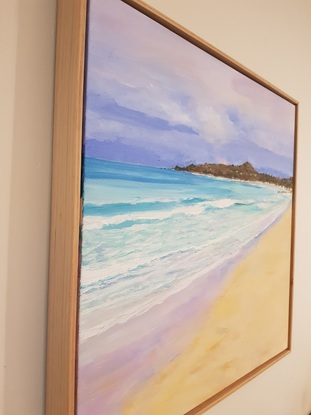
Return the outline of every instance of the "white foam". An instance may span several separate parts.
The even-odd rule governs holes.
[[[169,210],[159,210],[143,212],[138,212],[105,217],[99,216],[84,216],[83,221],[83,229],[87,230],[98,229],[108,225],[117,225],[127,221],[156,220],[162,220],[167,219],[174,215],[182,214],[189,216],[196,216],[202,214],[206,208],[211,207],[222,209],[227,208],[236,204],[250,204],[255,202],[251,199],[247,200],[227,199],[220,199],[218,200],[201,202],[194,205],[183,206]]]
[[[209,204],[209,202],[203,202],[196,205],[186,206],[181,207],[170,210],[141,212],[118,215],[110,217],[94,216],[85,216],[83,219],[83,229],[91,230],[94,229],[99,229],[107,225],[117,225],[127,221],[152,220],[163,220],[169,218],[174,215],[180,214],[189,215],[200,215]]]

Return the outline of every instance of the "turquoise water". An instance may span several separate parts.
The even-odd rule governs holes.
[[[181,291],[198,278],[208,278],[209,272],[218,268],[231,259],[240,254],[244,247],[257,238],[278,219],[291,202],[291,194],[276,187],[215,178],[172,170],[126,164],[86,158],[84,169],[84,205],[82,235],[82,257],[80,299],[80,341],[105,332],[112,327],[142,315],[174,294]],[[94,318],[89,319],[91,312]]]

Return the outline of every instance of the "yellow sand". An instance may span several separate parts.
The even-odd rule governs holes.
[[[262,237],[245,259],[238,264],[221,296],[215,302],[210,312],[202,323],[200,331],[185,351],[144,385],[134,396],[130,397],[123,407],[122,415],[181,415],[203,402],[274,356],[287,348],[289,303],[291,210],[288,210],[282,219]]]

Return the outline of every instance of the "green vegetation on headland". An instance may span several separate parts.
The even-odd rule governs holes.
[[[185,167],[179,167],[177,164],[174,169],[178,171],[184,171],[201,174],[210,175],[217,177],[254,182],[259,182],[271,184],[289,189],[293,189],[293,178],[282,178],[270,175],[265,173],[261,173],[257,172],[250,162],[246,162],[241,165],[210,164],[206,163],[197,165],[191,164]]]

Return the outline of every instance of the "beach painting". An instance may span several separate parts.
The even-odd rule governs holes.
[[[84,123],[83,196],[77,386],[77,415],[178,415],[193,414],[216,401],[233,386],[251,376],[290,348],[290,327],[295,135],[296,103],[287,97],[229,65],[125,2],[117,0],[89,0]]]

